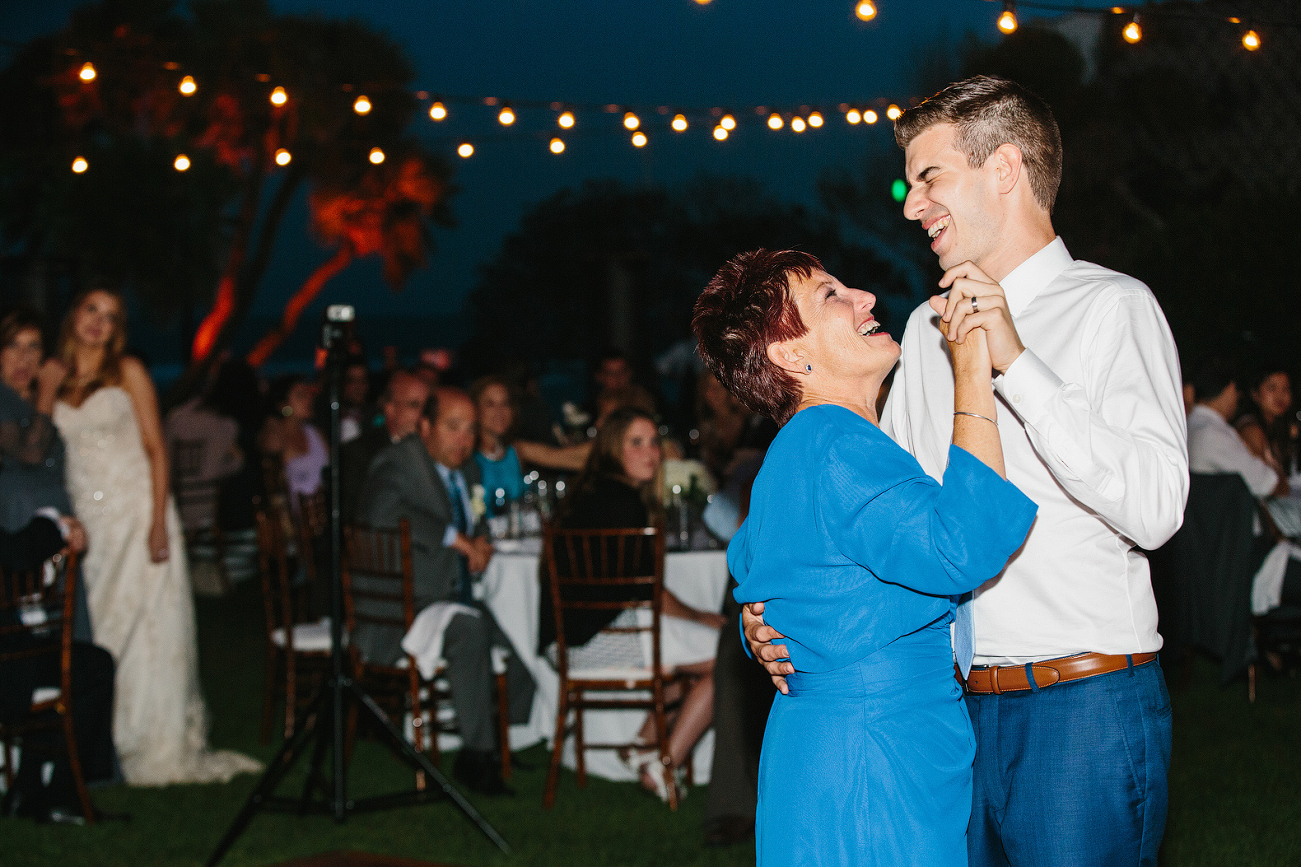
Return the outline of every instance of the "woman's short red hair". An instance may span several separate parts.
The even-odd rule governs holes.
[[[802,392],[794,378],[771,362],[767,353],[769,344],[802,336],[807,331],[790,291],[791,274],[807,279],[824,268],[816,257],[798,250],[772,251],[761,249],[738,255],[722,266],[696,301],[692,324],[702,359],[728,391],[751,410],[770,417],[781,426],[794,414]]]

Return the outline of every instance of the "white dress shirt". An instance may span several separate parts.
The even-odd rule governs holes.
[[[1071,257],[1058,237],[1000,281],[1025,351],[995,383],[998,419],[1008,479],[1039,505],[1038,517],[1024,545],[1001,574],[977,590],[973,603],[976,664],[1020,663],[1084,652],[1121,654],[1157,651],[1161,645],[1147,559],[1134,546],[1155,549],[1180,527],[1189,485],[1184,409],[1176,348],[1164,316],[1149,289],[1136,279]],[[934,312],[924,303],[911,316],[903,338],[901,362],[882,418],[882,428],[917,458],[927,473],[941,480],[952,435],[953,371]]]
[[[1252,494],[1257,497],[1265,497],[1272,493],[1278,482],[1278,474],[1264,461],[1251,452],[1236,430],[1216,411],[1202,404],[1197,404],[1188,417],[1188,435],[1190,467],[1193,472],[1213,474],[1224,473],[1237,473],[1243,478]]]
[[[447,492],[453,508],[460,507],[468,529],[473,523],[471,516],[473,512],[466,483],[462,472],[445,466],[438,462],[434,462],[438,474]],[[460,532],[454,522],[446,528],[443,543],[443,547],[453,547]]]

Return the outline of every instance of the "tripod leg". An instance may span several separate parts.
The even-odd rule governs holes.
[[[347,686],[353,698],[364,711],[369,714],[385,733],[391,744],[413,768],[424,771],[428,777],[480,830],[491,841],[504,853],[509,854],[511,850],[508,844],[498,833],[432,763],[426,755],[416,750],[404,737],[373,699],[354,683],[349,682]]]
[[[213,867],[220,862],[231,846],[245,829],[266,798],[273,794],[279,783],[296,762],[303,748],[319,723],[321,713],[327,710],[324,706],[330,695],[329,690],[321,690],[292,739],[286,742],[269,764],[265,773],[221,839],[206,863],[206,867]]]

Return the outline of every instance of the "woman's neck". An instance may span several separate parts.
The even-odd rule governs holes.
[[[79,385],[91,379],[100,372],[106,355],[105,350],[101,347],[78,347],[74,354],[74,369],[72,375]]]
[[[491,459],[499,459],[504,453],[505,449],[501,437],[490,432],[481,430],[480,437],[479,450],[482,454]]]
[[[876,396],[879,392],[880,382],[878,381],[870,396],[846,390],[828,389],[813,387],[805,389],[796,408],[796,412],[809,407],[820,405],[834,405],[843,407],[859,415],[876,426],[879,422],[876,406]]]

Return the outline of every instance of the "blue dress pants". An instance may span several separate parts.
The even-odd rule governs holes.
[[[1154,661],[1139,667],[1024,692],[965,696],[977,743],[974,773],[973,811],[968,833],[970,867],[1118,867],[1156,864],[1167,813],[1167,777],[1171,746],[1171,708],[1159,662]]]

